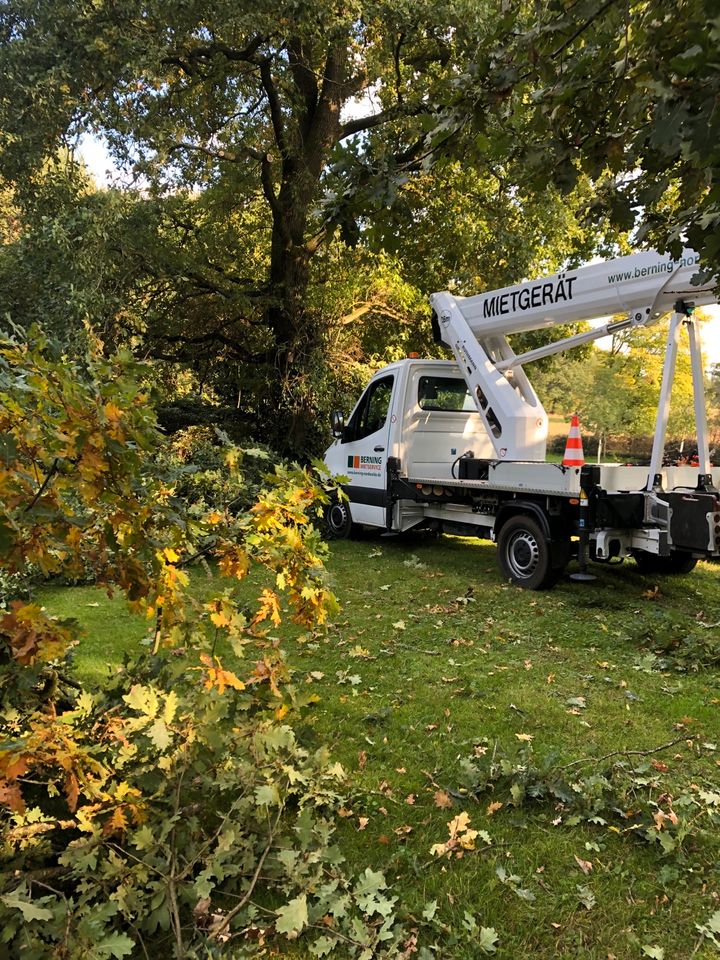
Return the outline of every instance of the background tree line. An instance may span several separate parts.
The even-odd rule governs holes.
[[[629,249],[629,233],[675,251],[686,235],[711,269],[717,265],[717,78],[710,55],[716,31],[706,3],[683,3],[668,12],[655,3],[584,2],[486,5],[457,0],[439,4],[352,3],[335,12],[318,3],[122,3],[106,5],[14,0],[0,12],[0,172],[3,178],[3,245],[0,254],[0,311],[24,327],[38,318],[71,346],[97,336],[109,352],[122,345],[154,363],[164,396],[163,422],[171,429],[193,422],[221,422],[297,454],[322,448],[328,409],[348,406],[369,369],[412,349],[430,351],[427,294],[446,287],[468,294]],[[652,390],[639,397],[632,383],[653,384],[648,365],[658,352],[652,333],[646,344],[581,355],[583,385],[593,384],[589,398],[556,386],[578,373],[566,357],[541,367],[539,383],[555,407],[581,406],[587,421],[615,431],[643,429]],[[115,162],[135,179],[131,189],[98,189],[73,158],[72,143],[87,130],[108,142]],[[626,386],[619,391],[604,384],[618,366]],[[533,346],[547,333],[524,337]]]

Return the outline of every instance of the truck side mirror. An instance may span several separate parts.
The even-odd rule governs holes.
[[[331,431],[333,437],[338,438],[342,438],[345,427],[344,414],[338,410],[333,410],[330,415]]]

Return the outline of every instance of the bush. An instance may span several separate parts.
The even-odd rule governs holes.
[[[222,509],[229,507],[235,512],[251,507],[265,483],[265,476],[274,464],[281,463],[280,458],[267,448],[258,446],[243,450],[242,470],[229,468],[226,459],[227,451],[234,447],[228,437],[216,428],[195,426],[187,428],[174,434],[161,449],[160,462],[176,474],[175,495],[187,505]]]
[[[13,600],[29,598],[33,580],[33,574],[31,570],[26,571],[10,573],[0,568],[0,608],[5,608]]]
[[[307,471],[278,466],[250,509],[237,514],[199,500],[184,512],[167,462],[158,466],[159,435],[129,356],[74,366],[35,329],[26,341],[0,341],[0,435],[5,453],[0,465],[0,564],[13,576],[35,564],[45,574],[75,574],[89,567],[97,583],[121,590],[150,623],[151,653],[130,658],[111,689],[84,691],[73,678],[68,653],[82,639],[76,623],[50,618],[38,605],[15,598],[0,617],[0,794],[3,871],[0,875],[0,937],[10,958],[80,958],[248,956],[279,938],[307,935],[311,954],[321,957],[340,949],[360,958],[400,956],[403,935],[382,875],[368,869],[357,879],[346,878],[332,836],[346,773],[322,749],[310,750],[300,743],[291,725],[312,697],[297,685],[268,629],[287,616],[309,629],[319,629],[336,606],[324,578],[325,547],[310,520],[326,496]],[[274,578],[250,610],[238,608],[229,589],[201,604],[188,594],[183,560],[210,548],[226,578],[243,579],[254,564],[264,567]],[[245,490],[236,472],[243,452],[227,445],[223,453],[229,489]]]

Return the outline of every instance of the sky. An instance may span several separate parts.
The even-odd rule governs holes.
[[[701,329],[703,344],[703,354],[706,367],[711,364],[720,364],[720,306],[715,305],[702,308],[712,318]]]
[[[122,179],[104,143],[96,137],[84,136],[80,142],[78,153],[94,176],[98,185],[105,186]],[[720,364],[720,306],[702,307],[704,313],[711,318],[701,328],[703,347],[703,358],[706,368],[714,364]],[[609,345],[609,338],[597,342],[600,347]],[[607,318],[599,318],[597,324],[607,322]]]

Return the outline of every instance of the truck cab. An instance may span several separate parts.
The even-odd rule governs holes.
[[[401,463],[405,475],[453,480],[453,466],[463,454],[472,450],[474,457],[492,457],[493,449],[478,411],[456,363],[452,361],[405,359],[382,368],[371,380],[345,423],[336,430],[337,437],[325,453],[325,461],[332,474],[348,477],[345,490],[350,501],[346,508],[337,510],[328,520],[339,532],[352,523],[386,528],[388,501],[388,462]]]

